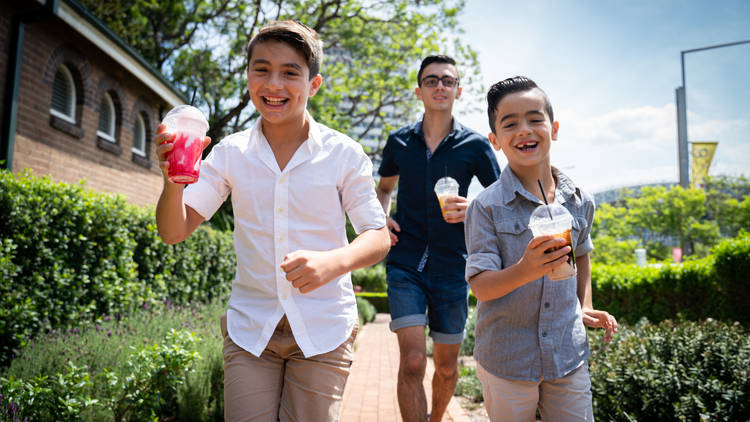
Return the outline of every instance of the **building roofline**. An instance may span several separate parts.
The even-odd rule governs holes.
[[[56,15],[118,63],[139,79],[171,106],[188,102],[187,96],[176,88],[158,71],[153,67],[136,51],[116,34],[98,18],[76,0],[62,0],[57,10]]]

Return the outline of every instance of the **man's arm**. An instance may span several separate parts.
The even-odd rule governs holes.
[[[382,207],[386,216],[386,226],[389,233],[391,246],[396,244],[398,241],[398,236],[393,232],[400,232],[400,227],[398,223],[390,217],[390,211],[392,200],[392,195],[399,178],[398,174],[393,176],[385,177],[381,177],[376,189],[376,196]]]
[[[183,241],[204,221],[203,217],[190,207],[185,205],[183,199],[183,185],[173,183],[168,180],[168,170],[169,164],[165,156],[173,147],[172,141],[174,137],[173,133],[165,132],[166,126],[160,125],[154,138],[159,165],[163,174],[164,186],[156,207],[156,219],[158,231],[163,241],[168,244],[175,244]],[[207,136],[204,140],[204,148],[210,143],[211,139]]]
[[[341,275],[354,270],[375,264],[385,258],[390,248],[390,243],[387,226],[382,228],[365,230],[348,245],[328,251],[318,251],[300,250],[292,252],[286,255],[281,267],[286,273],[286,278],[302,293],[306,293],[316,289]]]

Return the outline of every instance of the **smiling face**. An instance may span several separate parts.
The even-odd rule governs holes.
[[[303,55],[291,46],[282,42],[270,41],[257,44],[253,48],[247,71],[247,84],[252,102],[262,116],[264,127],[287,124],[296,126],[305,120],[305,111],[308,97],[314,96],[323,81],[319,74],[310,79],[309,69]]]
[[[515,170],[535,168],[544,165],[548,166],[550,160],[549,153],[552,140],[556,140],[559,126],[557,122],[552,123],[545,109],[546,105],[544,94],[538,89],[534,88],[530,90],[512,93],[504,97],[497,105],[494,126],[494,133],[489,133],[489,139],[495,149],[503,151],[511,167]]]
[[[459,98],[462,90],[459,84],[452,87],[447,87],[441,82],[434,87],[426,87],[422,82],[415,90],[416,96],[424,103],[425,111],[451,111],[455,99]],[[421,76],[422,81],[429,76],[440,78],[447,76],[458,79],[458,71],[454,65],[447,63],[432,63],[424,68]]]

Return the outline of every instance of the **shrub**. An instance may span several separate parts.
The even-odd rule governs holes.
[[[644,317],[654,322],[679,316],[695,320],[711,317],[724,320],[746,322],[750,321],[750,315],[745,310],[750,297],[750,283],[746,277],[750,268],[750,235],[744,233],[734,239],[727,239],[721,242],[712,250],[713,255],[699,259],[689,260],[681,264],[665,264],[661,266],[638,267],[633,265],[592,266],[593,295],[596,307],[610,312],[620,319],[634,323]]]
[[[611,344],[603,345],[600,341],[602,330],[589,330],[592,355],[590,365],[595,419],[600,420],[626,421],[639,420],[679,421],[686,420],[736,421],[750,419],[750,378],[747,373],[750,366],[750,342],[747,331],[739,324],[730,325],[710,319],[703,322],[685,321],[664,321],[657,325],[642,321],[632,329],[622,328]]]
[[[378,292],[374,293],[368,292],[359,292],[354,294],[356,296],[365,299],[373,305],[378,313],[388,313],[389,309],[387,293],[383,292]]]
[[[472,356],[475,343],[475,329],[477,318],[477,311],[475,306],[470,306],[468,310],[468,315],[465,328],[466,336],[460,347],[459,354],[466,356]]]
[[[206,301],[225,294],[229,290],[235,267],[231,235],[202,226],[185,242],[174,246],[165,245],[159,239],[152,211],[128,205],[122,196],[101,194],[86,190],[80,185],[54,183],[46,178],[35,178],[29,172],[15,175],[3,170],[0,174],[0,259],[0,365],[4,364],[35,334],[55,328],[75,325],[102,315],[124,315],[145,303],[153,303],[167,298],[178,303],[186,303],[191,300]]]
[[[37,378],[57,379],[56,374],[65,374],[68,369],[68,362],[73,360],[77,367],[83,368],[93,382],[89,395],[101,405],[92,406],[80,415],[79,420],[112,420],[116,406],[109,401],[113,396],[105,381],[105,373],[109,372],[119,384],[120,392],[139,385],[134,380],[128,388],[125,381],[136,373],[128,363],[134,359],[133,350],[140,350],[148,355],[154,347],[154,339],[167,339],[158,348],[163,352],[180,344],[170,333],[174,330],[193,333],[194,337],[201,340],[190,347],[180,346],[184,351],[172,355],[172,363],[187,351],[195,351],[201,359],[191,364],[182,384],[178,382],[170,383],[170,390],[159,389],[162,401],[152,401],[152,408],[160,416],[178,416],[180,421],[223,421],[223,374],[221,348],[222,341],[218,321],[225,308],[225,298],[219,298],[206,305],[194,303],[176,306],[168,302],[162,303],[142,309],[134,316],[117,320],[110,318],[75,329],[55,330],[32,341],[11,364],[3,376],[24,383],[31,383]],[[148,420],[150,412],[130,420]],[[148,360],[142,357],[138,360],[142,362]],[[164,366],[154,364],[149,367]]]
[[[383,263],[372,266],[358,269],[352,272],[352,281],[353,285],[358,285],[362,287],[363,291],[370,292],[386,292],[387,288],[385,268]]]
[[[464,397],[469,399],[475,403],[479,403],[483,402],[482,387],[480,382],[476,376],[476,369],[472,367],[459,366],[459,377],[454,394],[455,395]]]
[[[103,418],[116,421],[156,420],[169,407],[164,404],[176,401],[176,389],[183,383],[186,371],[197,357],[195,349],[196,339],[189,332],[172,330],[161,345],[140,346],[131,353],[126,363],[127,372],[120,375],[106,369],[95,379],[85,369],[69,362],[66,371],[50,376],[40,374],[28,381],[12,378],[0,378],[0,409],[15,420],[56,421],[98,420]],[[104,396],[92,399],[93,383],[104,384],[98,389],[105,391]]]
[[[361,327],[370,322],[374,320],[377,312],[374,306],[367,300],[361,297],[356,297],[357,308],[359,317],[359,323]]]

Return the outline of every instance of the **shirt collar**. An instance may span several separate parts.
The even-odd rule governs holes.
[[[452,117],[452,128],[447,137],[453,136],[465,128],[461,125],[455,117]],[[424,119],[424,113],[421,119],[416,122],[412,127],[412,132],[418,135],[424,139],[424,136],[422,128],[422,124]]]
[[[308,136],[303,145],[305,147],[311,152],[322,146],[321,134],[319,125],[312,117],[307,110],[304,111],[309,123]],[[258,118],[251,129],[249,136],[249,146],[252,150],[258,148],[262,140],[266,142],[265,137],[262,132],[262,118]]]
[[[542,205],[542,201],[526,190],[519,179],[508,165],[501,173],[500,177],[501,181],[503,200],[504,204],[508,204],[516,198],[516,196],[521,196],[534,203]],[[566,175],[553,166],[551,168],[553,176],[557,179],[556,193],[555,198],[556,202],[563,203],[567,201],[576,194],[577,188],[571,179]]]

